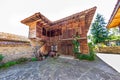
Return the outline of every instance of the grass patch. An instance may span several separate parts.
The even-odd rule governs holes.
[[[17,60],[16,61],[17,64],[23,63],[28,61],[28,59],[26,58],[21,58]]]
[[[28,58],[20,58],[14,61],[10,61],[5,63],[0,63],[0,69],[3,68],[7,68],[14,65],[19,64],[26,63],[24,62],[31,61],[37,61],[38,59],[34,57],[29,60]]]
[[[0,68],[7,68],[14,65],[23,63],[28,61],[28,59],[26,58],[21,58],[15,61],[9,61],[5,63],[1,63],[0,66]]]
[[[1,53],[0,56],[0,63],[3,59],[4,57]]]
[[[31,58],[31,61],[35,61],[39,60],[35,57]]]
[[[5,63],[0,63],[0,69],[3,68],[7,68],[17,64],[21,64],[29,61],[37,61],[38,59],[34,57],[30,59],[26,58],[20,58],[14,61],[9,61]],[[1,55],[0,54],[1,59],[0,57],[1,60],[1,62],[4,57]],[[1,58],[1,56],[2,56],[2,57]]]
[[[3,66],[5,68],[12,66],[18,63],[15,62],[17,61],[8,61],[10,62],[6,62]]]

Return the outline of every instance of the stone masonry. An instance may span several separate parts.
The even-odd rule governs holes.
[[[30,46],[26,46],[28,45],[24,46],[20,46],[8,47],[0,47],[0,55],[1,53],[4,57],[3,62],[11,61],[16,59],[23,58],[30,58],[34,56],[34,51],[32,47]]]

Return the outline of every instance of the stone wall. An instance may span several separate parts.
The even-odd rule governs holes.
[[[36,56],[34,55],[35,53],[35,49],[30,40],[31,39],[26,38],[26,37],[13,34],[6,33],[0,32],[0,54],[2,54],[4,56],[3,61],[4,62],[15,60],[21,58],[30,58]],[[37,42],[36,44],[38,44]]]
[[[16,59],[23,58],[30,58],[34,56],[34,49],[29,45],[15,45],[13,46],[0,46],[0,55],[1,53],[4,57],[3,62],[11,61]]]
[[[117,46],[113,47],[100,47],[98,51],[98,52],[103,53],[111,53],[120,54],[120,46]]]

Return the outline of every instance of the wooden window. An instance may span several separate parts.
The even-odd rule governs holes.
[[[73,30],[74,29],[70,28],[68,30],[68,38],[72,38],[73,34]]]
[[[62,39],[65,39],[66,38],[67,30],[66,32],[66,27],[64,27],[62,31]]]
[[[46,29],[44,28],[42,28],[42,35],[44,35],[45,37],[46,33]]]

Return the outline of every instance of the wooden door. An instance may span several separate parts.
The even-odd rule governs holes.
[[[71,43],[64,42],[62,43],[61,44],[61,49],[60,47],[61,51],[60,49],[61,53],[61,54],[66,55],[74,56],[73,49],[73,47]]]
[[[74,56],[73,49],[73,48],[72,44],[67,44],[66,48],[67,46],[67,51],[68,55]]]

